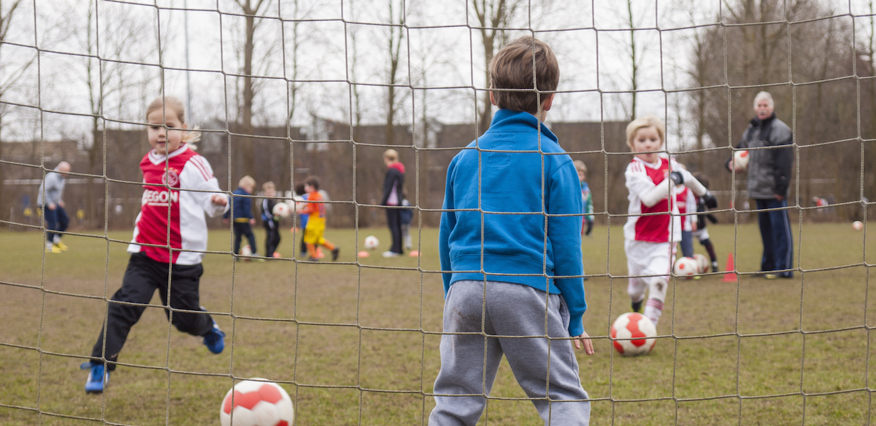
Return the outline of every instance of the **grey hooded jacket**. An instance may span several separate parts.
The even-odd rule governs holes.
[[[794,157],[793,142],[793,136],[790,128],[773,114],[762,121],[756,117],[751,121],[736,148],[749,150],[748,177],[748,186],[749,196],[754,199],[774,199],[776,194],[787,198]]]
[[[65,185],[65,178],[60,173],[54,172],[49,172],[46,175],[44,180],[39,187],[37,199],[37,205],[42,206],[52,204],[57,204],[62,200],[62,196]],[[58,170],[60,165],[53,170]]]

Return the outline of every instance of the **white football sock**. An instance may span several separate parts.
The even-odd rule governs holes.
[[[657,299],[649,298],[647,302],[645,307],[644,316],[650,319],[654,324],[656,326],[662,313],[664,303]]]

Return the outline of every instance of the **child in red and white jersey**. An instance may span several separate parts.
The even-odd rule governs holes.
[[[688,172],[682,168],[673,160],[662,157],[657,153],[664,148],[665,125],[655,116],[645,116],[632,121],[626,128],[627,142],[635,156],[625,171],[626,186],[629,191],[629,205],[627,222],[624,227],[625,247],[630,278],[628,287],[633,311],[640,311],[647,287],[649,297],[644,313],[656,326],[662,313],[670,273],[671,261],[675,252],[675,245],[681,238],[682,223],[675,197],[678,185],[684,185],[699,195],[714,201],[714,197]]]
[[[695,228],[696,215],[696,203],[697,198],[691,189],[683,185],[676,186],[675,197],[679,213],[681,216],[681,246],[682,256],[687,257],[694,257],[693,236],[693,232]],[[685,168],[680,163],[680,167]]]
[[[98,393],[103,391],[132,326],[138,321],[157,289],[167,316],[178,330],[203,337],[203,342],[212,353],[221,353],[224,348],[224,334],[209,314],[190,311],[203,311],[199,299],[199,279],[203,272],[201,261],[207,246],[207,229],[204,213],[213,216],[228,210],[228,197],[223,194],[207,160],[195,153],[189,144],[198,138],[198,133],[186,132],[184,105],[174,97],[159,97],[150,103],[146,112],[149,144],[152,148],[140,162],[144,189],[140,213],[136,219],[133,241],[127,249],[131,256],[120,288],[109,301],[106,323],[93,347],[90,360],[81,367],[90,370],[86,386],[86,393]]]

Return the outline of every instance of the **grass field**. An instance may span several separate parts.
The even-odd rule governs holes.
[[[229,255],[207,254],[201,284],[201,300],[228,334],[223,354],[210,355],[199,339],[170,328],[160,307],[150,308],[132,331],[119,361],[132,365],[118,367],[103,395],[86,395],[83,390],[86,373],[78,369],[99,331],[108,297],[118,288],[127,262],[126,245],[97,238],[70,236],[64,239],[71,248],[68,253],[43,255],[42,233],[0,231],[0,425],[68,425],[101,422],[138,425],[217,425],[220,402],[236,377],[265,377],[282,383],[293,398],[297,425],[424,425],[434,403],[429,393],[439,369],[438,334],[441,330],[443,291],[439,274],[419,272],[437,270],[437,229],[422,229],[421,258],[382,259],[389,236],[385,229],[360,229],[358,238],[374,233],[383,243],[378,250],[355,266],[353,230],[329,230],[327,236],[342,248],[340,261],[347,265],[299,264],[290,260],[233,263]],[[804,270],[835,268],[796,274],[795,279],[773,281],[742,275],[738,282],[722,282],[720,274],[672,284],[658,331],[662,337],[650,356],[627,359],[612,351],[607,335],[611,320],[630,309],[625,279],[607,277],[626,274],[622,229],[600,227],[584,243],[584,269],[595,276],[585,283],[589,308],[584,318],[586,330],[597,338],[593,357],[578,353],[582,383],[593,399],[593,425],[682,425],[869,424],[871,413],[872,359],[870,320],[876,313],[867,264],[876,262],[863,233],[846,224],[806,224],[801,229],[794,225],[795,259]],[[540,424],[535,410],[521,392],[507,364],[502,364],[492,396],[513,399],[491,400],[481,424]],[[756,224],[709,226],[722,266],[735,245],[737,268],[745,273],[758,270],[761,248]],[[210,235],[210,250],[227,250],[230,236],[225,230]],[[285,232],[279,252],[292,252],[292,235]],[[126,241],[131,232],[111,232],[109,238]]]

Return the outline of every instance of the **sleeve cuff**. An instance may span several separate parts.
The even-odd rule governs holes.
[[[583,323],[582,322],[583,314],[578,315],[572,315],[570,318],[569,329],[570,337],[580,336],[584,331]]]

